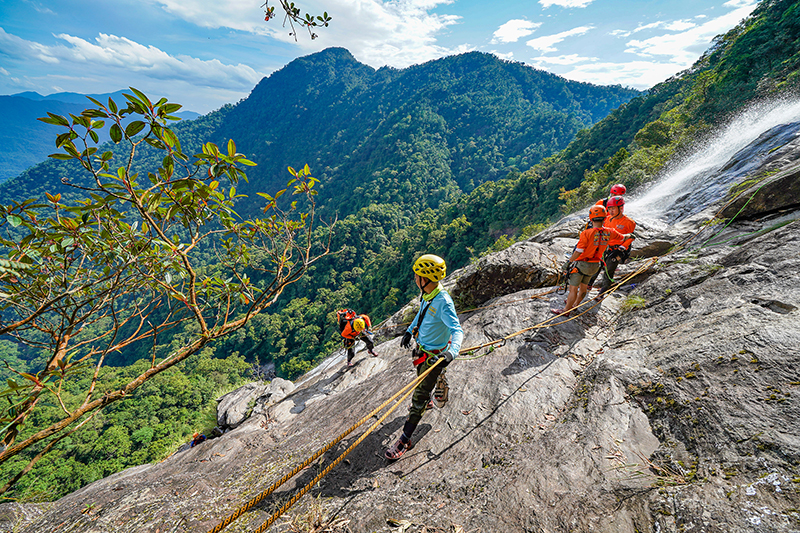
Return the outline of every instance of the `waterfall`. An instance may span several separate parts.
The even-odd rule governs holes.
[[[798,147],[787,146],[800,136],[800,100],[784,100],[759,104],[748,108],[717,133],[695,146],[689,154],[668,164],[664,176],[646,190],[626,201],[626,213],[634,219],[638,216],[673,223],[699,212],[712,203],[723,198],[733,185],[752,177],[756,171],[765,164],[778,158],[788,150]]]

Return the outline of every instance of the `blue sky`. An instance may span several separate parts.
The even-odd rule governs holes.
[[[260,0],[0,0],[0,95],[31,91],[45,95],[57,92],[105,93],[133,86],[156,98],[163,96],[201,114],[246,97],[259,80],[296,58],[334,45],[348,48],[358,60],[376,68],[387,65],[399,68],[466,51],[491,52],[503,58],[528,64],[576,80],[646,89],[691,65],[710,45],[713,38],[735,26],[757,6],[755,0],[543,0],[491,2],[474,0],[294,0],[303,11],[317,14],[326,11],[333,19],[330,27],[317,30],[319,37],[313,41],[301,31],[296,42],[282,25],[282,16],[265,23]]]

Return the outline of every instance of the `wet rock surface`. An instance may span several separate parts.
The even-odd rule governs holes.
[[[714,205],[676,228],[645,225],[636,246],[643,250],[661,241],[676,245],[668,255],[621,265],[619,279],[643,270],[599,303],[592,300],[574,320],[555,319],[549,310],[564,302],[550,287],[528,288],[506,285],[508,293],[488,299],[488,288],[505,286],[469,267],[447,279],[450,289],[483,304],[483,308],[461,314],[465,349],[507,337],[492,349],[475,350],[447,367],[451,398],[445,407],[427,412],[413,438],[417,445],[396,462],[388,463],[382,453],[400,434],[409,403],[406,399],[334,469],[287,516],[322,509],[339,520],[336,531],[368,532],[475,531],[500,532],[635,531],[800,532],[800,283],[800,212],[790,210],[733,222],[725,227],[705,224],[722,205]],[[415,377],[409,354],[395,338],[377,346],[378,359],[359,351],[353,368],[346,369],[340,350],[303,378],[280,400],[265,402],[233,430],[154,465],[144,465],[94,483],[49,505],[0,505],[0,523],[21,532],[205,532],[372,411]],[[264,522],[273,511],[353,444],[378,418],[373,417],[225,530],[250,532]],[[546,272],[547,264],[538,263],[529,279],[514,259],[524,253],[561,256],[575,243],[566,237],[573,228],[555,228],[484,262],[482,268],[519,272],[515,282],[523,285]],[[412,303],[387,323],[397,326],[413,309]],[[288,531],[285,517],[269,531]],[[549,319],[549,327],[533,327]]]

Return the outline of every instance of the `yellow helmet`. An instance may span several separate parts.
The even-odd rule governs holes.
[[[431,254],[425,254],[416,260],[413,266],[413,271],[418,275],[434,282],[438,282],[446,276],[446,263],[441,257]]]
[[[359,333],[365,329],[366,325],[364,319],[360,318],[356,318],[353,322],[353,329],[358,333]]]

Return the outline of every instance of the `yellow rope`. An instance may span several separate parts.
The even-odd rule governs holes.
[[[373,431],[400,405],[414,392],[413,389],[405,393],[403,397],[383,415],[369,428],[346,450],[335,460],[306,485],[257,529],[252,533],[263,533],[279,517],[292,506],[318,482],[336,466]],[[413,383],[420,383],[442,360],[440,357],[431,367],[418,377]]]
[[[601,301],[586,300],[569,311],[565,311],[558,315],[552,317],[533,326],[526,328],[502,338],[491,341],[486,343],[461,350],[459,353],[468,353],[483,349],[508,340],[524,333],[537,329],[541,329],[563,324],[576,319],[592,309],[600,305]],[[629,280],[645,271],[658,261],[658,257],[649,259],[651,260],[619,282],[613,285],[605,294],[610,295]],[[592,305],[579,314],[570,317],[565,320],[554,323],[549,322],[590,304]],[[463,358],[459,357],[458,360],[474,360],[484,356],[469,358]]]
[[[251,509],[272,493],[275,490],[302,470],[323,454],[337,444],[349,434],[382,410],[390,403],[403,393],[408,390],[407,394],[403,399],[413,392],[414,387],[420,383],[436,365],[432,367],[405,386],[382,404],[360,420],[335,439],[319,450],[290,472],[274,483],[268,488],[253,498],[246,504],[240,507],[211,530],[208,533],[218,533],[244,513]],[[397,406],[395,404],[389,412],[393,411]]]

